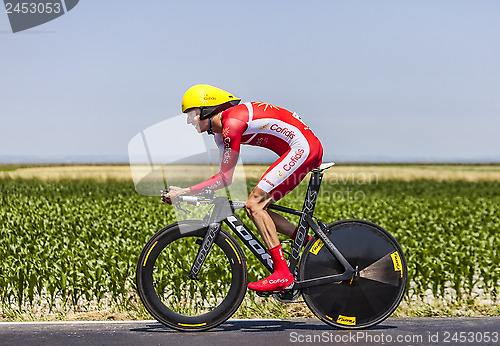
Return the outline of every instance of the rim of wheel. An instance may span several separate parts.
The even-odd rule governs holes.
[[[357,272],[351,280],[307,288],[303,290],[304,299],[311,310],[321,319],[327,323],[341,328],[352,329],[366,328],[381,322],[395,310],[403,297],[406,286],[407,274],[406,262],[400,246],[389,233],[379,226],[363,220],[344,220],[328,226],[329,231],[328,236]],[[327,248],[321,245],[322,241],[317,238],[304,249],[303,260],[301,260],[300,280],[342,273],[343,269],[339,262],[331,255]],[[308,269],[304,270],[306,265]]]
[[[162,233],[158,232],[146,246],[141,254],[137,272],[137,282],[139,295],[146,309],[160,322],[170,327],[180,330],[206,330],[218,325],[231,316],[237,309],[244,297],[246,290],[247,275],[244,255],[236,242],[223,229],[216,239],[207,259],[198,276],[199,280],[190,280],[187,276],[198,251],[200,242],[195,240],[202,239],[205,229],[199,229],[200,225],[190,224],[188,229],[184,228],[181,232],[174,227]],[[160,273],[158,260],[167,265]],[[178,243],[189,243],[189,247],[180,248]]]

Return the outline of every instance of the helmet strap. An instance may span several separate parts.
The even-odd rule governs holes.
[[[209,125],[208,134],[213,135],[214,135],[214,132],[212,130],[212,121],[210,116],[208,119]]]

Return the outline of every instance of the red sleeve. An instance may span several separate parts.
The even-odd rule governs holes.
[[[222,137],[224,146],[220,171],[212,177],[196,185],[190,187],[190,192],[193,194],[199,194],[205,189],[218,190],[231,184],[234,171],[238,160],[240,149],[241,139],[243,132],[247,129],[247,124],[239,119],[230,118],[225,120],[222,131]]]

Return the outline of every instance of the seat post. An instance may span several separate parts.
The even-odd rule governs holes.
[[[302,210],[303,215],[300,218],[296,237],[292,248],[292,252],[290,258],[289,269],[293,272],[298,262],[300,251],[303,245],[305,245],[305,240],[309,227],[306,216],[312,217],[320,188],[323,174],[318,168],[311,171],[311,176],[305,198]]]
[[[305,199],[302,211],[312,217],[320,188],[323,175],[322,171],[315,169],[311,173],[311,177],[309,183]]]

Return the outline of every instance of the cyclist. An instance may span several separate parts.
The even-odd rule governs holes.
[[[187,90],[182,99],[182,112],[187,114],[187,123],[193,125],[199,133],[207,132],[214,135],[215,142],[222,151],[221,166],[219,173],[196,185],[186,188],[171,187],[169,193],[162,199],[171,205],[173,199],[178,196],[201,193],[205,189],[217,190],[231,184],[233,173],[239,156],[241,144],[264,147],[276,153],[279,157],[267,170],[249,196],[245,204],[246,211],[250,219],[254,222],[268,249],[274,265],[274,272],[268,277],[256,282],[249,283],[248,288],[260,292],[276,292],[284,289],[293,284],[294,279],[289,270],[278,239],[277,231],[295,240],[297,228],[282,216],[267,209],[268,205],[277,201],[294,189],[309,172],[321,164],[323,149],[319,140],[297,115],[279,107],[259,102],[251,102],[240,104],[241,99],[221,89],[207,85],[195,85]]]

